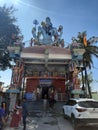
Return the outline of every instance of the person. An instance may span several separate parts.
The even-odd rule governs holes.
[[[22,113],[22,111],[21,100],[19,100],[21,99],[17,100],[15,107],[17,114],[19,114],[19,123],[21,121]]]
[[[28,113],[27,107],[28,105],[26,101],[26,97],[23,97],[22,108],[22,114],[23,126],[23,130],[26,130],[26,120]]]
[[[6,124],[6,122],[7,116],[6,118],[5,108],[2,107],[4,107],[4,103],[2,101],[0,109],[0,130],[4,130],[3,129]]]
[[[56,100],[50,95],[48,102],[49,102],[49,107],[53,109],[54,109],[54,105],[56,102]]]
[[[47,103],[47,95],[45,93],[43,101],[43,107],[45,111],[46,109],[48,104]]]
[[[18,128],[19,126],[19,122],[20,124],[22,114],[21,113],[22,106],[21,105],[21,101],[19,100],[17,100],[16,103],[13,114],[12,113],[12,118],[10,123],[10,127],[14,128]]]

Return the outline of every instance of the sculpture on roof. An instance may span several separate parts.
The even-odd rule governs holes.
[[[37,20],[34,20],[33,23],[35,24],[35,28],[34,26],[32,30],[33,37],[33,41],[31,41],[35,44],[33,45],[51,45],[64,47],[64,39],[61,39],[63,32],[63,27],[61,24],[58,29],[54,27],[53,26],[50,18],[48,17],[46,17],[45,22],[43,21],[42,20],[41,25],[40,27],[39,25],[37,30],[36,25],[38,25],[38,24]]]

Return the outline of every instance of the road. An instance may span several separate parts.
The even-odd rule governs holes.
[[[31,130],[30,128],[33,128],[35,130],[74,130],[71,123],[68,119],[64,119],[62,115],[59,115],[57,112],[56,114],[52,113],[39,113],[41,114],[37,114],[37,116],[35,116],[31,119],[33,119],[33,123],[30,122],[27,126],[28,128],[27,130]],[[95,127],[90,126],[86,127],[88,126],[85,127],[83,126],[84,127],[80,127],[76,130],[98,130],[98,127],[94,126]],[[31,123],[31,127],[30,124],[30,123]]]
[[[34,113],[36,112],[32,113],[31,117],[28,118],[27,124],[27,128],[29,128],[26,130],[31,130],[31,128],[35,130],[74,130],[70,121],[70,120],[64,118],[62,114],[57,112],[58,111],[51,111],[53,112],[48,111],[48,112],[35,113],[37,114]],[[98,127],[94,126],[95,127],[91,126],[85,126],[87,127],[81,126],[83,127],[80,127],[76,130],[98,130]]]

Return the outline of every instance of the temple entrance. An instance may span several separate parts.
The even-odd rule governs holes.
[[[42,90],[42,98],[43,100],[46,94],[47,97],[48,99],[48,93],[49,87],[45,86],[45,88],[43,85]]]
[[[40,79],[39,82],[42,92],[42,98],[43,100],[46,94],[47,98],[49,97],[49,89],[52,83],[52,79],[44,78],[46,79]]]

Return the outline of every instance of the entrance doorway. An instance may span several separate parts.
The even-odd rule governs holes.
[[[49,88],[46,86],[44,87],[43,85],[42,90],[42,98],[43,100],[46,94],[47,97],[48,99],[48,92]]]
[[[46,79],[41,79],[40,78],[39,83],[42,93],[42,98],[43,100],[46,94],[47,98],[49,98],[49,90],[51,87],[52,83],[52,79],[44,78]]]

